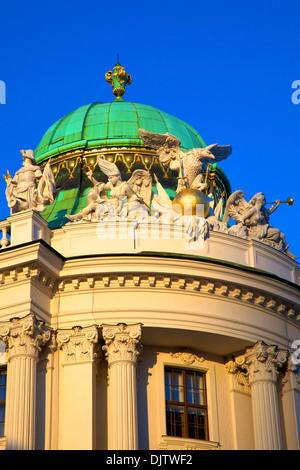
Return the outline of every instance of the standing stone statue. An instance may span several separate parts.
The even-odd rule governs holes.
[[[55,187],[55,179],[49,161],[46,165],[43,172],[41,169],[36,163],[33,150],[21,150],[23,158],[23,167],[17,171],[13,179],[7,170],[7,174],[4,178],[7,184],[6,195],[8,205],[12,213],[23,211],[29,209],[39,212],[43,212],[46,208],[46,206],[53,203]]]

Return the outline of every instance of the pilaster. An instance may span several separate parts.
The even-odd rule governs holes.
[[[299,360],[294,363],[293,355],[290,355],[287,367],[285,373],[282,378],[282,404],[284,421],[286,446],[287,450],[300,450],[300,367]]]
[[[99,352],[98,337],[98,328],[94,326],[83,328],[78,326],[68,330],[59,330],[57,334],[57,341],[58,347],[62,352],[62,380],[63,386],[61,395],[63,412],[62,421],[62,440],[61,447],[66,450],[74,450],[78,449],[87,450],[95,449],[96,441],[96,424],[95,419],[96,415],[95,411],[96,401],[96,361]]]

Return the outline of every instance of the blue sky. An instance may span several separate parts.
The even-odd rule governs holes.
[[[133,83],[126,91],[125,100],[154,106],[187,122],[198,131],[206,143],[232,144],[233,154],[220,165],[230,179],[232,190],[243,189],[248,201],[257,191],[264,191],[268,202],[293,197],[295,201],[293,206],[281,205],[271,217],[270,223],[284,232],[292,252],[300,257],[299,223],[300,191],[299,176],[300,162],[299,140],[300,106],[292,103],[292,83],[300,78],[300,0],[223,1],[139,1],[121,2],[117,0],[110,2],[100,0],[43,2],[35,0],[20,1],[11,0],[1,4],[0,53],[0,79],[6,83],[6,105],[0,105],[0,175],[8,169],[12,175],[22,164],[20,149],[35,148],[50,125],[65,114],[83,105],[96,101],[110,102],[113,98],[110,85],[105,81],[104,74],[115,65],[118,52],[122,63],[133,78]],[[9,215],[5,197],[5,181],[0,179],[0,221]]]

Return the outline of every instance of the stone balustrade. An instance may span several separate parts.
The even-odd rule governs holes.
[[[6,220],[0,222],[0,230],[1,234],[0,245],[0,249],[5,248],[10,245],[10,239],[11,227],[10,222],[9,222]]]

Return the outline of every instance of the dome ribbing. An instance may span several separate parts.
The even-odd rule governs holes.
[[[171,133],[181,140],[181,147],[183,151],[198,147],[204,147],[205,143],[196,130],[183,121],[169,114],[147,105],[116,100],[111,103],[96,102],[81,107],[57,121],[48,129],[35,151],[37,163],[41,163],[49,158],[78,149],[85,149],[121,147],[145,147],[139,135],[139,127],[155,133]]]

